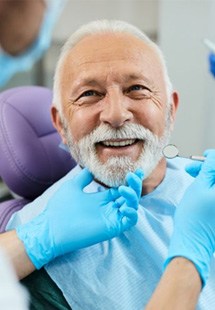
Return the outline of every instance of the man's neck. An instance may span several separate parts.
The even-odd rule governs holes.
[[[166,160],[163,158],[162,158],[156,167],[147,179],[143,181],[142,194],[142,196],[145,195],[149,194],[151,192],[161,183],[165,176],[166,170]]]

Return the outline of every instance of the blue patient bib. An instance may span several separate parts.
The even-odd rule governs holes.
[[[183,169],[188,160],[176,158],[168,161],[166,176],[159,186],[152,192],[142,197],[140,203],[138,213],[138,222],[136,226],[116,238],[67,254],[56,259],[45,267],[47,272],[61,290],[73,310],[143,310],[150,298],[162,275],[164,258],[166,258],[169,242],[173,229],[173,218],[175,210],[185,191],[193,180]],[[78,166],[62,179],[49,188],[44,194],[15,214],[7,227],[12,228],[31,219],[44,209],[48,200],[64,181],[73,177],[81,170]],[[209,279],[201,294],[197,309],[206,310],[215,310],[215,258],[211,265],[211,271]],[[101,186],[94,181],[86,188],[89,193],[101,190]]]

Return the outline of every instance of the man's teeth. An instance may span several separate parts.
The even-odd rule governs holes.
[[[103,141],[102,144],[106,146],[116,147],[127,146],[133,144],[135,141],[135,139],[128,139],[130,140],[118,141]]]

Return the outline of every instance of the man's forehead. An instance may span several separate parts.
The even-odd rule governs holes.
[[[145,42],[138,38],[133,35],[126,33],[102,33],[89,35],[78,42],[68,53],[69,59],[75,63],[79,62],[81,63],[93,60],[96,62],[98,56],[99,60],[105,60],[109,58],[117,61],[132,55],[133,58],[137,57],[141,54],[151,54],[151,57],[156,57],[157,59],[157,54],[154,49]]]
[[[64,60],[64,64],[62,78],[65,83],[78,87],[84,85],[93,86],[98,82],[107,81],[110,77],[112,81],[126,82],[143,79],[149,86],[155,82],[159,76],[163,77],[161,61],[154,49],[142,40],[133,36],[133,35],[121,33],[109,33],[107,34],[93,34],[83,39],[73,48],[68,53]]]

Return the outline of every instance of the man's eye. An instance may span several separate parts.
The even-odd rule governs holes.
[[[139,85],[131,85],[133,86],[129,87],[128,91],[136,91],[144,89],[143,86]]]
[[[147,87],[142,85],[136,84],[137,85],[133,85],[128,88],[127,92],[136,91],[141,91],[150,92],[150,89]]]
[[[151,90],[147,87],[143,85],[136,84],[127,88],[125,94],[131,98],[131,99],[138,100],[149,99],[151,96]]]
[[[85,92],[81,94],[80,98],[83,97],[87,97],[99,95],[96,91],[92,90],[87,90],[89,91],[85,91]]]
[[[71,102],[75,105],[81,106],[82,105],[87,105],[94,104],[98,102],[102,99],[104,95],[101,93],[97,91],[93,90],[87,90],[82,93],[74,100]]]

